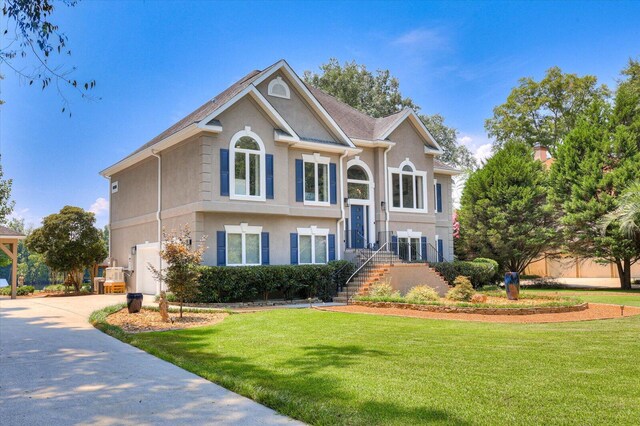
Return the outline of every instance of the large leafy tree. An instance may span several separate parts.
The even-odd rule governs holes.
[[[627,289],[631,286],[630,268],[640,257],[640,241],[622,230],[619,221],[615,221],[602,232],[602,222],[614,211],[619,208],[623,191],[634,181],[640,179],[640,67],[637,61],[632,61],[623,72],[624,79],[619,83],[613,107],[605,102],[595,101],[567,135],[557,150],[556,160],[551,169],[552,199],[562,215],[561,223],[566,248],[576,254],[616,264],[622,288]]]
[[[493,117],[485,121],[485,127],[490,137],[494,138],[494,144],[497,149],[508,141],[515,140],[521,141],[531,146],[541,144],[549,148],[553,155],[566,134],[573,129],[579,116],[585,111],[594,100],[603,99],[609,97],[609,91],[604,85],[598,86],[596,77],[589,75],[581,77],[575,74],[565,73],[558,67],[551,67],[542,80],[537,81],[532,78],[521,78],[517,87],[513,88],[505,103],[494,108]]]
[[[26,239],[26,246],[30,251],[41,255],[46,265],[54,271],[63,271],[69,274],[77,291],[79,290],[84,269],[104,260],[107,254],[102,238],[102,232],[95,227],[95,215],[78,207],[66,206],[59,213],[50,215],[43,219],[43,226],[33,231]]]
[[[8,68],[12,70],[28,85],[39,84],[43,90],[53,84],[57,89],[63,100],[62,113],[68,109],[68,102],[61,89],[61,85],[66,85],[74,89],[83,97],[87,97],[90,90],[95,87],[95,80],[80,82],[74,79],[71,75],[75,68],[66,68],[61,65],[52,63],[54,55],[71,55],[71,50],[67,47],[68,38],[51,19],[58,3],[72,8],[77,4],[78,0],[4,0],[2,10],[3,15],[6,26],[3,30],[3,38],[5,42],[0,50],[0,63],[4,63]],[[31,67],[25,67],[16,63],[17,59],[31,59]]]
[[[421,108],[413,102],[411,98],[405,97],[400,92],[398,79],[390,74],[390,70],[377,70],[375,74],[368,70],[365,65],[358,64],[354,61],[340,64],[337,59],[330,59],[327,63],[320,66],[321,74],[305,71],[304,76],[305,82],[330,94],[345,103],[375,118],[387,116],[398,112],[405,108],[411,108],[418,112]],[[467,147],[458,143],[458,131],[444,123],[444,117],[438,114],[433,115],[420,115],[421,119],[444,151],[440,159],[449,164],[463,168],[474,168],[476,164],[472,154]]]
[[[468,257],[486,257],[496,260],[503,270],[522,272],[528,264],[552,245],[556,237],[553,212],[548,203],[547,173],[539,161],[534,160],[532,149],[522,142],[513,141],[506,144],[480,168],[469,176],[461,198],[461,208],[459,212],[461,248]]]
[[[13,211],[15,204],[15,202],[11,200],[12,179],[4,179],[4,174],[2,164],[0,160],[0,224],[5,224]]]

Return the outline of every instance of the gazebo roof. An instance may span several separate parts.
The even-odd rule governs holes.
[[[22,239],[26,238],[26,236],[10,228],[0,225],[0,239]]]

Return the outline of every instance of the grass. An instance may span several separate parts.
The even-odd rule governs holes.
[[[630,290],[612,289],[592,290],[570,289],[524,289],[523,293],[530,293],[544,295],[553,295],[557,294],[563,296],[577,296],[585,302],[616,304],[631,306],[636,306],[640,307],[640,290]]]
[[[607,424],[635,424],[640,416],[639,356],[640,317],[608,320],[550,324],[496,324],[333,313],[306,309],[285,309],[229,316],[223,323],[214,326],[174,331],[123,336],[120,330],[102,329],[155,355],[288,415],[312,424],[386,425],[415,424]],[[633,296],[620,296],[640,304],[640,292]],[[103,313],[92,317],[99,327]]]

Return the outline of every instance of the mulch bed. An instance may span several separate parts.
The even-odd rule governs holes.
[[[133,314],[129,314],[126,308],[125,308],[107,317],[107,322],[112,325],[118,326],[127,333],[133,333],[174,330],[216,324],[222,322],[228,314],[219,312],[183,312],[183,318],[179,318],[178,313],[170,311],[169,316],[172,322],[167,323],[162,321],[159,312],[143,308],[139,313]]]
[[[640,315],[640,307],[625,306],[622,314],[620,305],[589,303],[587,309],[575,312],[523,315],[489,315],[466,313],[456,313],[434,312],[394,308],[380,308],[354,305],[327,307],[317,307],[314,309],[335,312],[381,315],[434,319],[485,322],[512,323],[546,323],[579,321],[618,318]]]

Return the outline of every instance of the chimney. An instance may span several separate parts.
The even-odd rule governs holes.
[[[548,148],[540,144],[536,144],[534,147],[534,159],[540,161],[544,163],[548,158]]]

